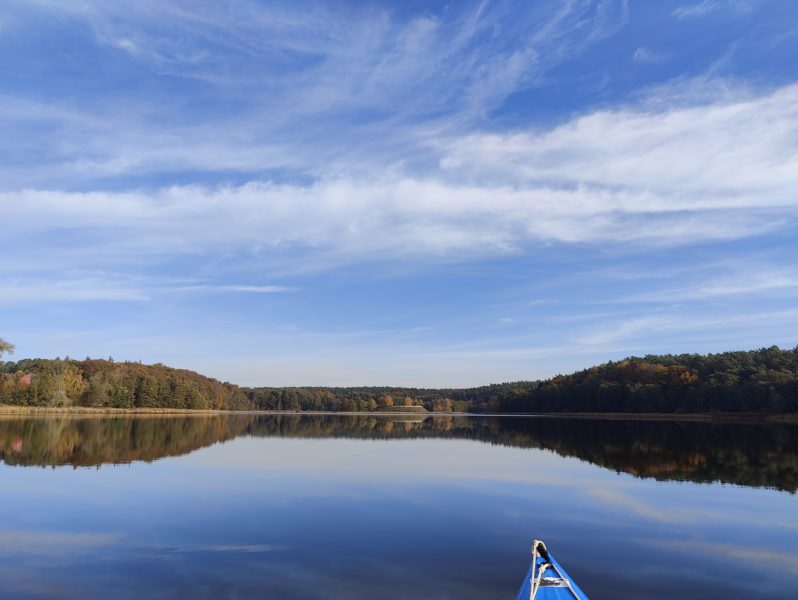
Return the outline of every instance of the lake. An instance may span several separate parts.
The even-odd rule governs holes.
[[[94,417],[50,418],[3,417],[0,421],[0,598],[351,598],[512,599],[527,568],[531,539],[542,539],[593,600],[749,597],[794,600],[798,589],[798,428],[795,424],[677,422],[519,417],[313,416],[243,414],[214,416],[109,418]]]

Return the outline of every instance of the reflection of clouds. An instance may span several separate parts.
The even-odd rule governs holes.
[[[214,544],[204,545],[201,544],[197,545],[183,545],[175,547],[160,548],[165,551],[180,553],[204,552],[213,553],[243,553],[252,554],[278,552],[284,550],[282,546],[266,544]],[[143,547],[143,549],[150,549],[154,550],[158,548]]]
[[[49,555],[60,555],[77,551],[91,551],[100,546],[106,546],[116,543],[121,537],[116,533],[100,533],[29,531],[19,530],[17,531],[0,531],[0,555],[11,555],[23,553]]]
[[[493,446],[486,452],[485,444],[468,440],[417,439],[413,440],[368,440],[333,438],[320,439],[262,438],[238,438],[230,443],[204,448],[181,459],[186,463],[193,463],[205,468],[221,468],[227,471],[240,469],[278,473],[305,474],[309,472],[319,479],[331,479],[337,482],[363,480],[373,481],[398,480],[421,483],[435,481],[456,480],[461,483],[502,482],[581,487],[587,478],[604,477],[604,473],[574,458],[564,458],[553,453],[534,449]]]
[[[619,508],[629,510],[642,517],[664,523],[682,524],[695,522],[711,513],[705,511],[677,509],[670,505],[665,509],[661,509],[635,497],[614,490],[599,488],[590,490],[588,494],[592,497]]]
[[[646,540],[639,542],[656,548],[675,551],[686,551],[719,558],[726,558],[742,562],[740,568],[750,572],[751,567],[762,568],[777,571],[788,571],[798,576],[798,556],[793,552],[783,552],[752,546],[746,542],[739,544],[731,544],[711,543],[692,540],[677,540],[673,541],[661,540]]]
[[[798,523],[792,517],[790,500],[769,492],[767,504],[769,511],[752,512],[744,510],[739,506],[727,506],[720,512],[714,504],[706,503],[713,499],[708,496],[687,494],[676,496],[666,494],[662,483],[648,484],[635,482],[630,486],[625,486],[626,490],[650,490],[656,488],[662,490],[657,497],[657,505],[619,490],[617,485],[611,488],[594,488],[585,492],[589,497],[599,500],[609,506],[618,509],[627,511],[649,520],[669,524],[693,524],[710,522],[723,523],[745,522],[749,526],[764,528],[797,529]]]
[[[115,533],[54,532],[17,530],[18,531],[0,531],[0,556],[25,554],[53,556],[81,552],[92,552],[100,548],[119,544],[123,539],[122,535]],[[127,548],[152,553],[166,552],[171,553],[192,553],[196,552],[217,553],[244,553],[251,554],[283,551],[285,549],[279,545],[265,544],[183,544],[176,546],[167,546],[134,543],[126,544]]]

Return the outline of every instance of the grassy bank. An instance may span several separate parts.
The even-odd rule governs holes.
[[[74,406],[70,407],[36,407],[9,405],[0,405],[0,415],[11,415],[15,414],[32,415],[40,414],[45,415],[71,415],[75,414],[98,415],[186,415],[211,414],[223,414],[236,412],[230,411],[195,409],[153,408],[103,408]]]
[[[509,414],[491,413],[459,413],[455,412],[439,413],[417,411],[398,410],[354,411],[233,411],[202,409],[144,408],[50,407],[36,407],[9,405],[0,405],[0,416],[7,415],[106,415],[110,416],[131,415],[151,415],[156,416],[185,415],[253,414],[274,415],[323,415],[395,417],[461,417],[466,416],[499,417],[525,417],[567,419],[582,419],[660,421],[768,422],[798,423],[798,415],[778,413],[591,413],[545,413],[541,414],[513,413]]]

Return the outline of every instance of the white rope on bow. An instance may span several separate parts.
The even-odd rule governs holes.
[[[544,543],[539,540],[534,540],[532,547],[532,564],[530,584],[530,600],[534,600],[540,585],[543,574],[549,567],[558,575],[558,579],[553,579],[547,578],[547,580],[555,581],[568,589],[573,596],[578,600],[582,600],[578,594],[572,588],[569,580],[563,576],[563,575],[553,562],[549,561],[548,552]],[[542,562],[537,571],[537,577],[535,573],[535,568],[538,556],[538,547],[542,548],[540,555],[547,562]]]

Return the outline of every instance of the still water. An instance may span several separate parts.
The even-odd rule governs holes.
[[[512,599],[527,567],[530,540],[543,539],[592,599],[797,598],[798,589],[798,426],[783,424],[725,424],[516,417],[436,418],[235,415],[161,418],[3,418],[0,425],[0,598],[348,598]]]

